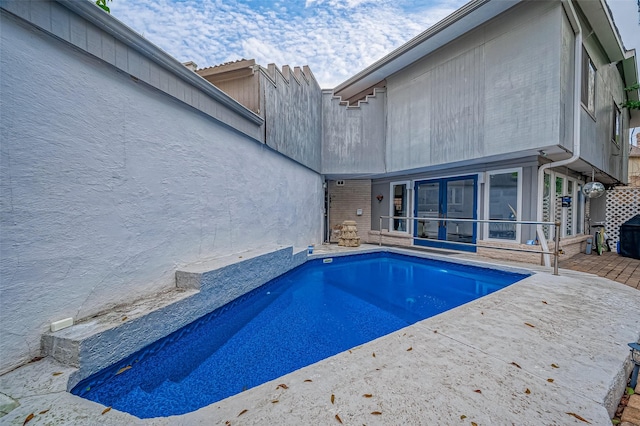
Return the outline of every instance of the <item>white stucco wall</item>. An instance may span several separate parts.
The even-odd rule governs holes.
[[[0,123],[1,149],[0,184],[0,374],[39,354],[40,337],[51,321],[67,317],[82,318],[113,306],[174,286],[176,269],[194,261],[267,245],[305,245],[320,242],[323,193],[321,176],[259,143],[93,57],[15,19],[2,14]]]

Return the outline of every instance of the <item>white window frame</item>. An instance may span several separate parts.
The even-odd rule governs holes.
[[[586,235],[584,225],[584,215],[580,218],[577,217],[578,209],[576,203],[580,201],[577,193],[579,184],[583,186],[586,183],[574,177],[568,176],[562,173],[551,171],[544,172],[549,175],[551,184],[550,191],[550,207],[554,209],[550,213],[550,220],[554,221],[555,215],[555,207],[557,204],[557,197],[555,189],[555,183],[557,176],[563,179],[562,193],[561,197],[567,194],[568,186],[569,184],[573,185],[572,195],[572,204],[573,204],[571,220],[572,220],[572,234],[568,236],[566,231],[567,211],[562,206],[561,219],[561,238],[572,237],[579,235]],[[577,221],[580,220],[583,231],[582,234],[577,234]],[[553,239],[554,227],[551,227],[550,234],[550,239]],[[584,214],[585,208],[583,205],[582,211]]]
[[[621,148],[624,131],[623,130],[623,117],[620,109],[614,98],[613,102],[612,133],[612,143],[619,149]]]
[[[503,174],[517,172],[518,174],[517,184],[516,221],[522,221],[522,205],[523,167],[515,168],[486,171],[485,175],[484,202],[484,210],[483,217],[489,220],[490,194],[490,177],[493,175]],[[492,241],[497,241],[507,243],[521,244],[521,224],[516,224],[516,239],[509,239],[493,238],[489,237],[489,223],[484,223],[483,230],[483,240]]]
[[[582,56],[583,55],[581,67],[582,69],[581,94],[581,104],[585,111],[587,111],[594,121],[596,120],[595,113],[596,109],[597,75],[597,69],[586,48],[583,44]],[[591,77],[593,78],[593,87],[589,85]],[[588,104],[593,103],[593,106]]]
[[[572,191],[571,195],[572,199],[571,204],[572,202],[571,222],[572,224],[571,235],[567,235],[566,219],[568,218],[567,212],[563,207],[563,219],[565,222],[562,228],[562,236],[565,237],[569,236],[571,237],[576,236],[576,217],[577,207],[575,203],[578,198],[576,193],[577,189],[577,183],[576,179],[566,176],[563,188],[563,193],[568,194],[569,185],[572,185]]]
[[[389,216],[394,216],[394,187],[398,185],[405,185],[406,191],[407,202],[406,207],[406,215],[411,218],[412,214],[412,197],[413,189],[411,185],[413,181],[407,180],[399,181],[390,182],[389,191]],[[408,234],[412,234],[411,230],[413,221],[407,219],[407,225],[405,231],[397,231],[393,229],[392,224],[393,219],[388,219],[387,227],[390,233],[394,233],[403,235]]]

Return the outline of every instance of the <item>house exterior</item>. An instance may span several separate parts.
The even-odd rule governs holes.
[[[488,247],[530,248],[525,244],[551,239],[555,231],[549,226],[498,224],[474,224],[467,219],[560,222],[562,249],[568,256],[584,248],[590,222],[606,221],[606,198],[586,199],[581,188],[593,178],[610,188],[627,183],[628,129],[633,119],[637,126],[640,116],[618,107],[626,99],[636,99],[639,93],[623,91],[638,80],[635,52],[625,50],[604,1],[573,1],[472,1],[458,11],[332,90],[320,90],[309,68],[281,69],[271,63],[266,69],[248,60],[201,69],[197,73],[264,118],[264,143],[324,175],[327,185],[325,239],[335,243],[341,222],[355,219],[363,241],[469,250],[500,257],[504,254]],[[519,254],[520,260],[539,261],[539,255]],[[383,216],[417,217],[421,220],[388,219]]]
[[[578,250],[588,231],[588,221],[605,220],[604,198],[585,201],[580,188],[593,177],[609,186],[627,183],[628,128],[639,117],[617,107],[626,97],[637,99],[639,93],[622,90],[638,81],[635,54],[624,49],[605,3],[600,0],[475,0],[332,90],[321,90],[309,68],[262,67],[247,59],[194,72],[89,2],[61,0],[21,1],[0,0],[1,76],[0,261],[0,375],[40,354],[40,339],[52,322],[68,317],[85,319],[138,299],[176,290],[175,271],[181,266],[266,246],[301,247],[331,239],[333,229],[346,220],[355,220],[362,241],[389,243],[490,251],[486,246],[518,247],[525,242],[551,238],[550,230],[507,224],[476,225],[459,219],[560,220],[564,251]],[[380,220],[380,216],[419,216],[423,221],[397,219]]]
[[[636,52],[625,50],[604,1],[472,1],[435,26],[323,95],[323,172],[329,181],[330,200],[353,185],[369,195],[371,223],[358,227],[369,241],[378,242],[381,216],[410,216],[432,219],[427,222],[386,219],[382,222],[383,242],[476,250],[458,243],[476,243],[485,255],[505,256],[503,252],[482,247],[513,247],[550,238],[553,231],[524,225],[494,224],[475,225],[455,218],[561,222],[562,247],[567,255],[577,252],[589,231],[589,221],[605,221],[605,198],[586,200],[580,189],[593,178],[609,187],[627,183],[628,129],[631,122],[638,126],[638,114],[617,107],[627,97],[637,100],[637,91],[627,92],[623,89],[637,82]],[[361,202],[342,201],[339,206],[331,202],[329,228],[346,219],[356,219],[355,213]],[[373,131],[367,123],[384,123]],[[331,181],[342,181],[339,188]],[[346,99],[348,106],[338,105]],[[528,259],[539,261],[540,255]]]

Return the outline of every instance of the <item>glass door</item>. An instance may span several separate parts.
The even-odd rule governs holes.
[[[414,244],[419,245],[462,250],[467,251],[476,251],[475,246],[468,246],[456,243],[476,243],[477,224],[473,222],[458,221],[454,219],[477,219],[477,175],[462,177],[429,180],[416,182],[415,187],[416,199],[414,216],[428,220],[416,220],[414,226],[414,236],[422,239],[414,239]]]
[[[472,222],[464,222],[454,220],[457,219],[476,219],[476,213],[475,193],[476,193],[475,177],[465,179],[453,180],[447,182],[446,204],[445,217],[449,220],[445,221],[446,241],[465,243],[475,243],[475,234],[476,224]]]
[[[425,182],[417,182],[415,190],[416,192],[416,210],[414,216],[421,218],[427,218],[430,220],[416,220],[414,227],[414,235],[420,238],[439,239],[440,233],[440,225],[439,221],[440,213],[440,183],[437,181],[429,181]]]

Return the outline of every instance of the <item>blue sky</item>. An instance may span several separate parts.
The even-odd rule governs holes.
[[[297,66],[308,65],[323,88],[333,87],[391,51],[440,20],[464,4],[463,0],[219,0],[115,0],[109,3],[111,14],[182,62],[193,60],[201,68],[243,58],[254,59],[263,66],[269,64]]]
[[[269,64],[297,66],[309,65],[322,88],[334,87],[462,6],[467,0],[113,0],[109,5],[112,15],[182,62],[192,60],[201,68],[243,58],[254,59],[263,66]],[[636,48],[640,54],[640,28],[636,0],[607,0],[627,48]]]

